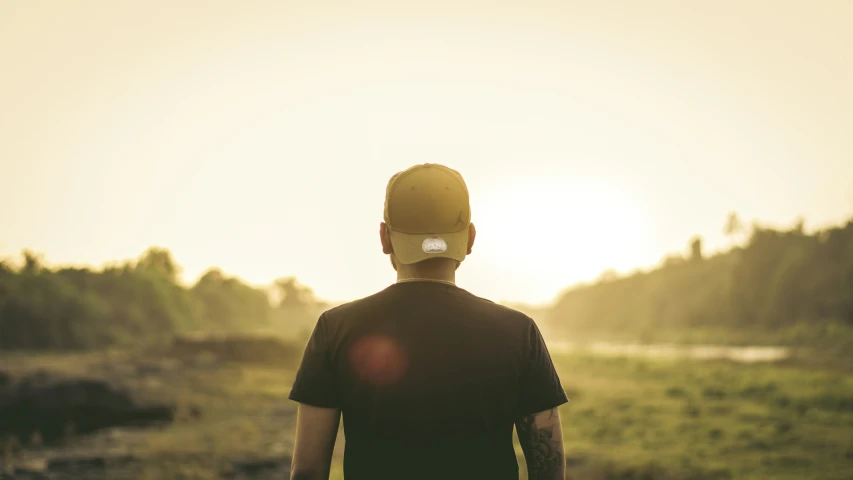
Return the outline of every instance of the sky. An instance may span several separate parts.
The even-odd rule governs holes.
[[[0,256],[13,256],[26,247],[43,254],[49,264],[95,265],[134,258],[153,245],[171,249],[189,283],[213,265],[259,286],[292,274],[326,300],[344,301],[368,295],[394,282],[395,274],[378,241],[385,185],[392,174],[418,163],[442,163],[460,171],[468,184],[478,242],[456,275],[459,286],[497,301],[548,302],[570,285],[593,280],[605,269],[625,272],[652,267],[670,252],[685,252],[691,236],[702,235],[707,252],[727,248],[730,241],[721,233],[728,211],[778,227],[792,225],[801,215],[810,229],[846,222],[853,212],[853,1],[730,1],[379,2],[158,0],[69,2],[0,0]]]

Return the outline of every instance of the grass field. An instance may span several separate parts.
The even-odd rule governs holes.
[[[564,434],[569,457],[580,465],[572,470],[572,478],[585,479],[610,478],[634,478],[839,479],[853,479],[853,376],[848,371],[759,364],[678,360],[646,360],[568,355],[557,355],[555,359],[572,402],[562,409]]]
[[[853,478],[853,375],[849,370],[788,365],[746,364],[717,361],[610,358],[575,353],[553,355],[571,402],[561,408],[570,479],[812,479],[837,480]],[[164,363],[144,356],[104,357],[89,355],[80,357],[26,357],[5,363],[70,371],[111,378],[142,395],[177,399],[181,412],[198,405],[202,410],[201,418],[179,415],[179,421],[166,427],[140,430],[119,429],[77,439],[67,445],[50,449],[31,448],[13,459],[31,465],[43,458],[76,454],[132,459],[85,478],[148,479],[280,478],[286,472],[292,447],[295,406],[285,398],[293,379],[294,366],[267,366],[194,361]],[[331,478],[340,479],[344,437],[340,432]],[[142,362],[150,362],[146,368],[134,368]],[[519,452],[519,462],[523,473],[525,464]]]

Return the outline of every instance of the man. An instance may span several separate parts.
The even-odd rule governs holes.
[[[536,323],[526,315],[473,295],[455,285],[455,271],[472,249],[476,232],[470,221],[469,193],[459,172],[438,164],[422,164],[394,175],[387,185],[384,218],[380,226],[381,245],[397,272],[397,282],[376,294],[326,311],[319,319],[306,348],[289,398],[299,403],[291,479],[327,479],[341,412],[345,431],[344,474],[345,480],[366,479],[518,479],[518,467],[511,437],[514,424],[526,459],[530,479],[564,479],[565,464],[558,407],[568,401]]]

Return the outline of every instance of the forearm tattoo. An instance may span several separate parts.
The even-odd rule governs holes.
[[[562,468],[563,457],[561,451],[562,438],[559,438],[556,419],[550,421],[545,426],[537,427],[535,419],[536,415],[529,415],[520,418],[516,424],[520,444],[524,452],[528,467],[528,479],[533,480],[555,479]],[[551,409],[548,413],[548,419],[551,420],[556,415],[556,409]]]

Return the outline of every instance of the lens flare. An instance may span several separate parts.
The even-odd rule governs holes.
[[[355,371],[362,380],[374,386],[380,387],[394,384],[402,378],[408,365],[408,358],[404,349],[393,339],[384,335],[368,335],[355,342],[349,353],[350,363]]]

